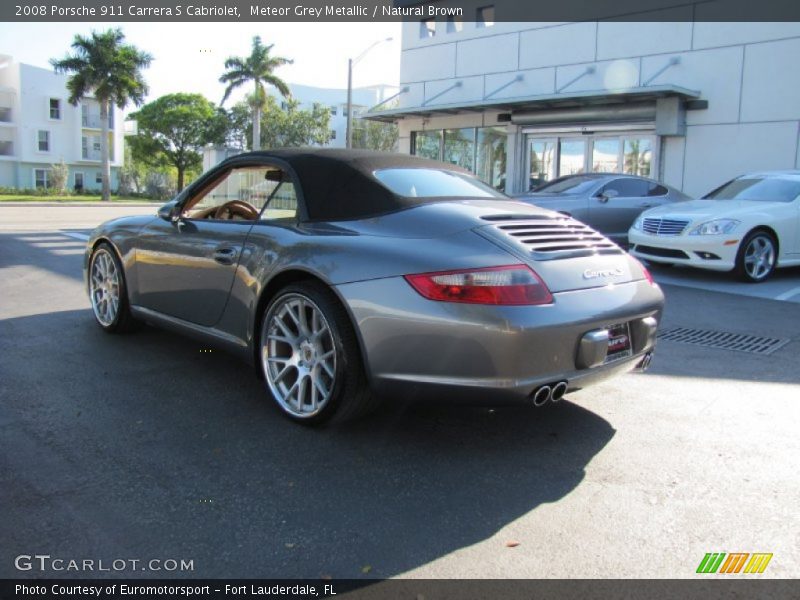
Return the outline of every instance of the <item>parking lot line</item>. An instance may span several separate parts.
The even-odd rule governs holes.
[[[89,237],[88,235],[80,233],[72,232],[61,232],[62,234],[63,235],[76,239],[84,241],[88,241]]]
[[[800,287],[796,287],[778,295],[774,298],[777,300],[781,300],[783,301],[788,300],[794,296],[800,294]]]

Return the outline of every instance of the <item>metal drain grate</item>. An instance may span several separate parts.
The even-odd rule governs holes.
[[[770,355],[788,343],[790,339],[782,339],[720,331],[713,331],[689,328],[678,328],[665,329],[658,334],[658,339],[697,345],[707,347],[745,352],[763,355]]]

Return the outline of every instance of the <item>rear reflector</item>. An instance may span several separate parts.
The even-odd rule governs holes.
[[[552,303],[553,299],[550,291],[538,275],[530,268],[524,265],[510,265],[504,266],[476,269],[428,273],[405,276],[406,280],[423,296],[431,300],[464,303],[496,305],[538,305]]]

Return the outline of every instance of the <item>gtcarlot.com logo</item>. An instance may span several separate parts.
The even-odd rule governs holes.
[[[64,572],[118,572],[129,571],[178,572],[194,571],[193,560],[177,559],[168,558],[164,559],[149,559],[145,560],[132,558],[107,560],[97,559],[54,558],[50,555],[35,554],[33,555],[18,555],[15,559],[15,568],[19,571]]]
[[[764,572],[772,558],[773,553],[726,553],[706,553],[697,568],[696,572],[703,574],[759,574]]]

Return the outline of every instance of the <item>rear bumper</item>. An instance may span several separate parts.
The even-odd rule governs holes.
[[[423,298],[400,277],[340,285],[336,288],[351,312],[362,346],[365,365],[374,391],[379,394],[407,399],[422,398],[484,403],[525,400],[542,384],[566,380],[571,392],[634,368],[655,345],[655,325],[660,318],[663,301],[661,290],[643,280],[619,285],[554,294],[554,304],[543,306],[490,306],[435,302]],[[632,356],[607,364],[590,366],[580,342],[587,333],[625,322],[631,322]]]
[[[629,234],[629,252],[638,258],[657,263],[680,264],[701,268],[719,271],[729,271],[734,268],[739,245],[739,239],[731,236],[661,236],[651,235],[631,230]],[[725,242],[736,242],[726,246]]]

